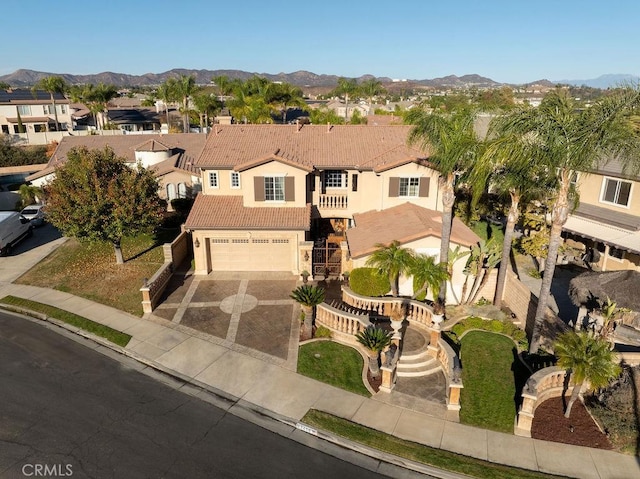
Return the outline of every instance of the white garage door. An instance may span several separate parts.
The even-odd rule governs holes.
[[[290,271],[294,270],[293,262],[295,257],[293,249],[294,245],[294,240],[290,238],[261,238],[241,239],[217,238],[210,238],[211,262],[213,271]]]

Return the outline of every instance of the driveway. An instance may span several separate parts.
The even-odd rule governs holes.
[[[288,296],[297,285],[298,277],[291,274],[281,273],[216,273],[198,278],[189,271],[176,273],[168,285],[161,303],[149,317],[156,317],[199,332],[207,340],[276,364],[295,369],[299,336],[299,306]]]

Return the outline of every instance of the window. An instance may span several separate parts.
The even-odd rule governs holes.
[[[419,177],[408,177],[404,178],[400,178],[399,187],[399,196],[404,197],[418,197],[419,193]]]
[[[325,173],[325,188],[347,188],[347,174],[342,171],[338,170],[327,170]]]
[[[168,201],[170,201],[176,198],[176,192],[175,185],[171,183],[168,183],[166,187],[167,193],[167,197]]]
[[[209,186],[212,188],[217,188],[219,187],[218,178],[218,173],[214,171],[210,171],[209,174]]]
[[[31,107],[28,105],[18,105],[18,111],[20,114],[21,115],[25,115],[30,116],[31,114]]]
[[[60,105],[60,109],[62,114],[66,114],[66,105]]]
[[[617,260],[621,261],[624,259],[625,251],[614,247],[610,247],[609,252],[609,257],[613,258]]]
[[[627,207],[629,203],[631,187],[631,182],[623,181],[610,178],[605,178],[604,181],[601,201],[604,202]]]
[[[180,198],[187,198],[187,188],[185,183],[180,183],[178,184],[177,193],[177,197]]]
[[[230,180],[231,188],[236,189],[240,188],[240,176],[239,172],[232,171],[230,174]]]
[[[284,189],[285,181],[284,177],[280,176],[265,176],[264,179],[264,185],[265,201],[285,201]]]

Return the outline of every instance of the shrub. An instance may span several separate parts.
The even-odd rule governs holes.
[[[503,332],[504,328],[504,324],[502,321],[496,320],[493,320],[489,321],[487,326],[489,331],[499,333]]]
[[[451,330],[458,338],[467,329],[465,324],[463,323],[465,322],[460,322],[453,326]]]
[[[316,338],[331,338],[332,334],[331,330],[323,326],[319,326],[316,330],[314,336]]]
[[[464,320],[466,327],[465,329],[484,329],[484,326],[485,320],[479,317],[474,316],[470,316]]]
[[[356,268],[351,271],[349,281],[351,289],[357,294],[374,297],[383,296],[390,291],[389,279],[385,275],[380,273],[376,268]]]
[[[176,198],[171,200],[171,205],[174,211],[180,215],[186,218],[188,215],[192,207],[194,202],[194,198]]]

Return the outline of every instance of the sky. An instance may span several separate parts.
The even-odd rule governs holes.
[[[161,73],[174,68],[218,70],[235,69],[258,73],[289,73],[300,70],[349,77],[365,75],[406,79],[429,79],[450,75],[478,74],[503,83],[525,83],[545,78],[552,81],[596,78],[603,74],[640,74],[640,53],[637,24],[640,13],[638,0],[536,0],[435,0],[327,0],[323,1],[263,0],[222,1],[218,0],[107,0],[100,2],[52,0],[4,1],[0,12],[2,18],[0,58],[0,76],[22,69],[56,73],[91,74],[107,71],[130,74]]]

